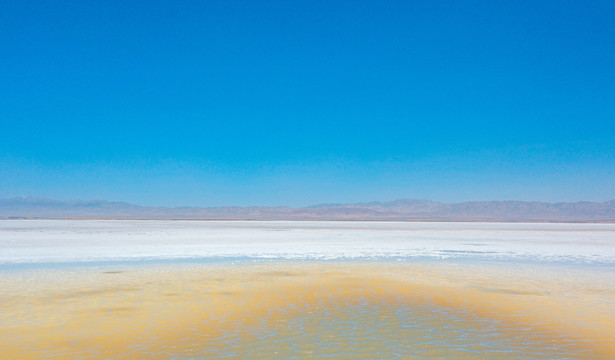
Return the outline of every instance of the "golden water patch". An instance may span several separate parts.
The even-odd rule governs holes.
[[[275,263],[277,264],[207,266],[203,265],[143,266],[109,276],[109,272],[84,269],[17,272],[0,276],[0,357],[8,359],[70,359],[81,356],[93,359],[169,358],[171,354],[187,357],[196,354],[213,357],[224,353],[230,333],[238,340],[232,351],[249,353],[254,358],[273,356],[271,351],[308,358],[322,350],[317,343],[304,343],[288,348],[280,340],[291,322],[298,318],[317,335],[326,329],[317,321],[325,314],[342,323],[348,318],[357,319],[352,309],[360,305],[375,308],[361,320],[368,330],[384,324],[392,328],[403,325],[393,310],[410,308],[422,311],[436,307],[458,314],[470,328],[482,325],[480,319],[497,320],[502,339],[527,327],[528,339],[538,334],[541,339],[559,339],[562,335],[575,341],[566,345],[576,358],[611,359],[615,356],[615,302],[612,284],[591,272],[573,271],[563,278],[558,270],[538,266],[522,270],[493,265],[481,266],[445,264],[339,263]],[[424,343],[414,349],[426,356],[442,356],[442,348]],[[383,351],[384,344],[365,342],[365,354]],[[271,349],[260,339],[264,331],[272,334]],[[420,336],[421,327],[403,331]],[[370,340],[360,327],[355,335]],[[397,334],[390,334],[392,341],[405,341]],[[250,347],[258,341],[259,348]]]

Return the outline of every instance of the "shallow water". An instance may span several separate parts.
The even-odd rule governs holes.
[[[293,249],[290,245],[283,250],[297,256],[268,259],[247,256],[257,244],[243,252],[239,247],[232,258],[167,259],[162,246],[162,257],[145,261],[128,261],[121,259],[93,262],[86,247],[80,258],[69,250],[65,261],[47,262],[33,256],[29,263],[4,254],[4,266],[0,272],[0,358],[41,359],[227,359],[308,359],[312,358],[385,359],[610,359],[615,357],[615,264],[608,261],[609,251],[602,252],[600,262],[561,260],[561,250],[548,251],[548,245],[561,230],[558,226],[539,231],[522,227],[505,236],[490,225],[480,229],[459,228],[461,242],[515,250],[514,245],[503,245],[506,236],[537,244],[533,255],[502,258],[468,254],[453,257],[415,256],[374,258],[368,257],[306,260],[305,253],[317,254],[319,244],[330,242],[345,230],[335,226],[329,235],[320,228],[316,235],[325,237]],[[593,234],[591,228],[575,229],[575,234],[584,234],[578,242],[566,239],[566,247],[575,246],[590,254],[613,239],[606,225]],[[411,230],[377,224],[381,242],[396,243],[401,236],[413,237]],[[368,243],[374,224],[343,224],[364,242]],[[115,231],[105,222],[106,235],[97,234],[96,226],[86,226],[95,239],[104,239],[110,232],[122,238],[128,229],[121,221]],[[50,248],[37,253],[59,252],[58,233],[62,230],[71,238],[76,232],[71,228],[51,230]],[[21,233],[36,233],[24,247],[44,247],[44,234],[26,227]],[[144,252],[155,253],[159,239],[141,244]],[[343,240],[347,253],[364,251],[363,244],[354,249],[351,241]],[[241,240],[242,229],[233,235],[232,225],[224,224],[229,237]],[[281,229],[306,228],[314,224],[284,224]],[[171,239],[174,230],[154,223],[159,231],[168,231]],[[271,230],[273,225],[256,223],[255,227]],[[139,248],[134,244],[115,244],[121,248]],[[0,248],[8,243],[6,235],[0,239]],[[430,237],[439,233],[431,224]],[[377,249],[379,244],[376,238],[369,246]],[[105,259],[116,250],[109,246]],[[1,235],[13,234],[14,226]],[[448,247],[455,237],[449,233]],[[445,231],[454,232],[451,223]],[[199,232],[191,228],[192,237]]]

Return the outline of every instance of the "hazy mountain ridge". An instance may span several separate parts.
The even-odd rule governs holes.
[[[370,202],[343,204],[322,204],[300,208],[282,206],[272,207],[261,207],[257,206],[245,207],[231,206],[202,208],[198,207],[155,207],[141,206],[123,202],[111,202],[103,200],[74,201],[63,201],[40,198],[10,198],[0,200],[0,219],[23,218],[39,218],[48,219],[71,218],[147,219],[216,219],[225,220],[242,219],[265,220],[414,220],[437,221],[547,221],[600,222],[615,222],[615,200],[603,202],[548,203],[544,202],[508,201],[484,201],[453,203],[445,203],[419,199],[403,199],[387,202]]]

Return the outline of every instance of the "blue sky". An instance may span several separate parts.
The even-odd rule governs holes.
[[[615,1],[186,1],[3,1],[0,5],[0,197],[31,196],[65,199],[109,199],[148,205],[308,205],[317,203],[424,198],[448,202],[479,200],[605,201],[615,196]]]

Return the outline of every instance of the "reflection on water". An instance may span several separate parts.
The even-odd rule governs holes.
[[[376,359],[612,359],[615,354],[615,302],[611,268],[590,269],[550,265],[491,264],[426,262],[421,264],[367,263],[304,263],[286,262],[248,265],[159,265],[17,271],[0,275],[0,358],[13,359],[136,359],[268,359],[273,358],[296,359],[327,358]]]

